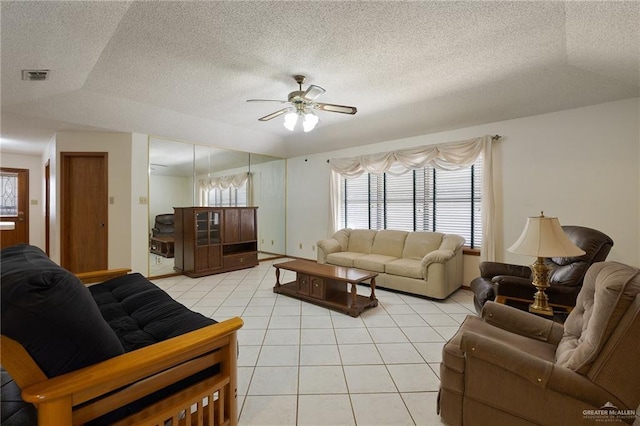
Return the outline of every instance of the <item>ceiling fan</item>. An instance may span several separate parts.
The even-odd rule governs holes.
[[[299,117],[303,117],[303,128],[305,132],[312,130],[318,122],[318,118],[312,110],[319,110],[354,115],[357,111],[357,107],[331,104],[317,102],[314,100],[325,92],[324,88],[314,85],[309,85],[306,91],[302,91],[302,85],[305,81],[306,77],[303,75],[295,75],[293,76],[300,89],[289,93],[287,101],[281,100],[255,99],[246,100],[249,102],[269,102],[288,103],[292,105],[269,114],[258,119],[260,121],[267,121],[284,114],[284,126],[289,130],[293,131],[297,122]]]

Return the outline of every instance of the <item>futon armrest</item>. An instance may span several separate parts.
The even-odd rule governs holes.
[[[504,263],[486,261],[480,263],[479,267],[482,278],[492,278],[496,276],[505,275],[503,276],[517,277],[530,280],[531,274],[531,270],[528,266],[508,264]]]
[[[236,317],[228,320],[205,327],[110,359],[99,363],[28,386],[21,391],[25,401],[37,404],[60,399],[71,398],[73,405],[77,405],[115,390],[230,344],[232,335],[243,326],[243,321]],[[236,347],[230,349],[235,357]]]
[[[545,318],[501,304],[489,301],[484,306],[481,315],[484,321],[490,324],[508,331],[527,337],[547,342],[553,344],[559,343],[564,331],[563,326]]]
[[[132,270],[127,268],[121,268],[117,269],[113,269],[94,271],[78,273],[74,274],[85,284],[96,283],[106,281],[110,279],[128,274]]]

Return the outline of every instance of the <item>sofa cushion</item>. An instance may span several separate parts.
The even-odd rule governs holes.
[[[615,262],[602,262],[593,264],[587,271],[583,285],[577,299],[576,306],[568,316],[564,326],[565,333],[556,350],[556,364],[585,374],[610,336],[631,303],[640,292],[640,270],[632,267]]]
[[[347,251],[366,254],[370,254],[372,249],[374,238],[377,232],[376,230],[355,229],[350,231],[348,244]]]
[[[353,265],[357,268],[364,269],[369,271],[378,272],[382,273],[385,272],[385,265],[391,261],[396,260],[396,257],[377,254],[369,254],[361,257],[355,258]]]
[[[354,267],[354,260],[360,257],[367,256],[363,253],[349,252],[337,252],[327,255],[327,262],[334,265],[341,266],[350,267]]]
[[[402,256],[403,251],[408,232],[396,230],[379,230],[375,236],[371,253],[395,257],[396,259]]]
[[[124,349],[128,352],[216,323],[216,321],[190,310],[176,301],[165,292],[140,274],[136,273],[112,279],[100,284],[94,285],[89,288],[101,313],[120,340]]]
[[[402,259],[397,259],[387,263],[385,267],[385,271],[387,274],[394,275],[410,277],[410,278],[423,279],[422,266],[421,260],[401,258]]]
[[[125,352],[116,335],[103,318],[89,291],[81,281],[73,274],[51,261],[43,251],[36,247],[22,244],[3,249],[0,253],[1,269],[1,312],[2,334],[20,342],[48,378],[76,370],[109,359]]]
[[[403,258],[419,260],[432,251],[439,249],[444,234],[435,232],[419,231],[408,233],[402,255]]]

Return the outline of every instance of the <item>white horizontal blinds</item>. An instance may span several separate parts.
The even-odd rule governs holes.
[[[415,194],[416,199],[415,206],[415,223],[414,230],[434,231],[434,206],[433,202],[434,182],[434,170],[430,167],[426,167],[422,169],[414,170]]]
[[[356,229],[369,229],[369,174],[365,174],[353,179],[349,179],[341,178],[340,222],[341,227]]]
[[[247,186],[245,182],[241,187],[237,188],[233,186],[225,189],[215,188],[208,190],[208,206],[225,207],[239,207],[247,206]]]
[[[468,240],[466,244],[473,248],[481,248],[482,244],[483,227],[482,224],[482,198],[483,160],[481,156],[473,165],[473,225],[472,240]]]
[[[414,231],[414,214],[416,207],[414,193],[414,172],[412,171],[398,176],[394,176],[389,174],[383,174],[385,184],[384,188],[385,192],[383,196],[386,214],[384,217],[384,229],[389,229],[410,231]]]
[[[234,206],[240,207],[244,207],[248,206],[247,199],[247,185],[245,182],[240,188],[236,188],[232,187],[230,189],[235,192],[235,202]]]
[[[410,231],[417,230],[433,231],[458,234],[465,238],[467,246],[480,247],[482,236],[481,204],[482,158],[478,158],[472,167],[452,171],[435,169],[430,166],[399,175],[393,173],[375,174],[366,173],[354,179],[341,178],[342,192],[340,211],[340,222],[343,227],[366,229],[393,229]]]

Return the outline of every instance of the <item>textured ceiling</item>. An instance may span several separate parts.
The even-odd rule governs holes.
[[[91,128],[142,133],[279,156],[293,156],[382,141],[640,96],[640,2],[339,2],[317,1],[293,2],[232,1],[170,2],[1,2],[2,127],[3,151],[38,151],[56,129]],[[283,107],[276,103],[245,103],[249,98],[286,99],[288,92],[297,90],[292,74],[307,74],[307,82],[327,89],[318,101],[357,106],[358,114],[351,116],[320,111],[320,125],[312,133],[287,132],[280,118],[261,123],[256,119]],[[52,74],[47,82],[21,82],[20,69],[49,68]]]

